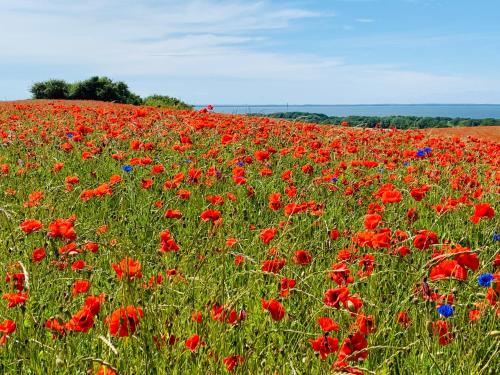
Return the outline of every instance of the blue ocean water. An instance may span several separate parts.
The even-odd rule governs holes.
[[[215,105],[214,111],[224,113],[239,114],[254,113],[267,114],[279,112],[300,112],[319,113],[331,116],[347,116],[351,115],[368,116],[388,116],[397,115],[406,116],[468,118],[478,119],[487,118],[493,118],[500,119],[500,104],[483,105],[481,104],[434,104],[400,105],[389,104],[385,105],[278,105]],[[196,106],[197,110],[203,106]]]

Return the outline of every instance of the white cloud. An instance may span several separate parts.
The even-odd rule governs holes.
[[[356,22],[363,23],[373,23],[374,21],[373,19],[365,18],[358,18],[357,17]]]

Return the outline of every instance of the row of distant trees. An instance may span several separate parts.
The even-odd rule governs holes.
[[[298,112],[282,112],[266,115],[269,117],[279,118],[304,122],[323,124],[340,124],[346,121],[350,126],[374,128],[389,128],[408,129],[437,128],[463,126],[485,126],[500,125],[500,119],[487,118],[483,119],[436,117],[404,116],[386,116],[382,117],[376,116],[329,116],[322,114]]]
[[[176,98],[162,95],[155,95],[149,96],[143,99],[138,95],[130,91],[127,84],[121,81],[115,82],[106,77],[93,76],[86,80],[70,83],[63,80],[55,79],[34,83],[30,90],[34,99],[55,99],[78,100],[93,100],[138,105],[149,105],[159,107],[165,107],[181,109],[193,109],[191,106]]]

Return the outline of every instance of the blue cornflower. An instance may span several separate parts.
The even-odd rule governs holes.
[[[491,282],[495,279],[494,278],[493,274],[489,273],[487,273],[479,275],[478,280],[478,282],[479,286],[484,287],[489,287],[491,286]]]
[[[122,169],[124,172],[128,172],[127,173],[132,171],[133,169],[133,167],[129,165],[124,165],[123,167],[122,165]]]
[[[190,163],[193,161],[190,159],[185,159],[184,162],[186,163]]]
[[[425,151],[421,149],[419,149],[418,151],[417,149],[416,156],[418,157],[422,157],[426,155]]]
[[[333,177],[330,181],[331,183],[335,183],[339,180],[338,179],[337,177]]]
[[[402,164],[406,167],[410,165],[410,163],[411,162],[407,161]]]
[[[500,241],[500,234],[495,232],[492,237],[493,241]]]
[[[244,161],[239,161],[238,163],[237,161],[237,166],[242,167],[246,164],[245,163]]]
[[[379,172],[383,173],[385,170],[384,168],[379,168]]]
[[[68,132],[67,134],[66,132],[66,137],[70,139],[71,139],[75,136],[74,135],[72,132]]]
[[[430,153],[432,150],[432,148],[428,147],[426,147],[422,150],[426,153]]]
[[[441,305],[437,310],[440,315],[446,318],[450,317],[454,313],[454,309],[451,305],[445,304],[443,305]]]

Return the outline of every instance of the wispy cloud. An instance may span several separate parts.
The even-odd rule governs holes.
[[[356,22],[363,23],[373,23],[374,21],[373,19],[367,18],[358,18],[357,17]]]

